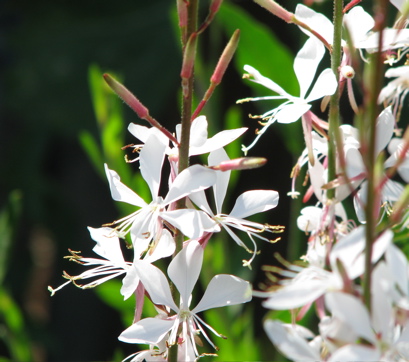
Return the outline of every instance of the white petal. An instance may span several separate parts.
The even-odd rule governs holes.
[[[408,261],[406,257],[399,248],[392,243],[388,248],[385,254],[387,265],[394,280],[394,284],[398,285],[398,289],[402,291],[404,295],[408,296],[409,292],[408,277]]]
[[[216,207],[216,213],[219,214],[222,212],[222,207],[225,197],[227,190],[230,177],[230,171],[224,172],[216,172],[217,181],[213,186],[213,190]],[[223,162],[229,160],[229,158],[225,150],[222,147],[221,149],[214,151],[209,154],[208,160],[209,166],[214,166]]]
[[[391,139],[394,131],[395,123],[395,119],[391,111],[391,107],[388,107],[382,111],[377,120],[376,129],[375,157],[377,156],[381,150],[383,150],[387,146]]]
[[[156,267],[145,261],[135,261],[133,265],[136,269],[136,272],[150,296],[154,304],[164,305],[168,306],[174,310],[174,311],[178,312],[178,308],[175,304],[172,297],[168,281],[162,271]]]
[[[210,215],[214,216],[212,211],[207,201],[206,195],[204,191],[198,191],[200,192],[191,193],[189,196],[189,197],[194,204],[203,210]]]
[[[174,253],[176,247],[175,242],[171,234],[167,229],[163,229],[162,234],[159,240],[153,249],[149,249],[148,254],[143,259],[151,263],[162,258],[170,256]]]
[[[333,25],[331,21],[322,14],[318,13],[304,5],[298,3],[295,13],[296,17],[318,33],[330,44],[332,44],[333,38]],[[309,36],[313,36],[310,32],[301,27],[300,26],[300,30],[307,34]]]
[[[364,39],[367,33],[374,27],[375,23],[374,19],[360,6],[354,6],[348,13],[344,15],[343,21],[347,28],[352,39],[353,44],[357,44],[360,40]]]
[[[328,362],[339,362],[362,361],[369,361],[367,362],[380,361],[381,359],[381,355],[379,350],[374,348],[363,346],[365,345],[346,345],[336,350],[331,356],[328,360]]]
[[[266,308],[276,310],[285,310],[298,308],[308,304],[314,301],[324,294],[329,285],[328,281],[322,280],[306,280],[306,281],[288,285],[272,293],[270,297],[261,304]]]
[[[296,361],[318,361],[321,359],[319,354],[307,343],[305,339],[298,335],[294,329],[289,328],[285,328],[283,324],[277,321],[266,320],[264,324],[264,328],[268,336],[272,342],[286,357]]]
[[[325,302],[327,307],[334,317],[338,318],[348,324],[356,334],[375,344],[376,342],[376,337],[371,327],[371,323],[367,308],[362,303],[359,299],[349,294],[337,292],[326,293]]]
[[[271,190],[252,190],[243,193],[238,197],[234,206],[230,214],[230,216],[238,218],[245,218],[251,215],[269,210],[277,206],[279,199],[279,195],[277,191]]]
[[[114,170],[110,170],[105,163],[105,170],[108,180],[111,192],[112,197],[115,201],[119,201],[124,202],[137,206],[142,207],[147,205],[146,202],[133,191],[122,183],[118,174]]]
[[[122,252],[120,246],[119,238],[112,234],[112,229],[107,227],[97,228],[98,229],[88,227],[91,237],[97,244],[93,249],[94,252],[108,260],[112,261],[113,264],[121,265],[125,265],[125,263]]]
[[[314,85],[313,88],[306,99],[306,102],[310,103],[315,100],[319,99],[325,96],[334,94],[338,86],[336,78],[332,70],[328,68],[323,70]]]
[[[164,320],[157,318],[146,318],[132,325],[124,331],[121,334],[118,338],[121,342],[132,343],[156,344],[162,340],[167,332],[172,328],[174,324],[174,320]]]
[[[145,144],[140,153],[140,167],[141,173],[143,177],[149,186],[153,199],[155,199],[158,195],[164,158],[167,145],[163,144],[156,134],[151,134],[148,138]]]
[[[301,102],[296,101],[298,102],[293,104],[288,104],[282,107],[277,113],[275,118],[278,123],[282,123],[287,124],[295,122],[311,108],[311,105]]]
[[[196,239],[203,235],[204,232],[211,232],[217,229],[217,223],[212,219],[205,213],[203,211],[191,209],[181,209],[167,212],[162,212],[161,217],[172,225],[179,229],[184,235],[190,238]]]
[[[184,170],[177,176],[172,184],[168,193],[164,201],[163,200],[163,205],[167,205],[179,199],[188,195],[193,192],[203,190],[211,186],[216,182],[216,178],[215,171],[207,168],[200,165],[193,165]]]
[[[242,135],[248,128],[238,128],[240,129],[225,130],[218,133],[209,139],[206,140],[205,143],[199,146],[190,145],[189,156],[202,154],[214,151],[225,146],[233,141]]]
[[[318,227],[320,223],[323,210],[321,208],[313,206],[309,206],[307,207],[306,207],[301,210],[301,214],[297,219],[297,225],[299,229],[306,232],[310,232],[316,230]]]
[[[210,282],[202,298],[196,307],[192,311],[192,313],[197,313],[204,310],[231,305],[240,304],[248,302],[252,299],[251,288],[250,283],[242,279],[232,275],[215,275]]]
[[[131,134],[145,144],[150,134],[149,128],[138,124],[130,123],[128,127],[128,130]]]
[[[168,268],[168,275],[180,293],[181,299],[181,307],[183,303],[184,308],[188,307],[190,296],[199,276],[201,270],[203,259],[203,248],[197,241],[193,240],[189,242],[189,244],[182,249],[171,262]]]
[[[120,293],[124,296],[124,300],[128,299],[135,291],[138,286],[140,280],[137,274],[136,270],[133,266],[128,269],[127,273],[123,279],[121,288]]]
[[[208,124],[207,120],[205,116],[199,116],[193,120],[191,124],[190,135],[190,142],[189,146],[192,147],[199,147],[203,145],[207,140],[208,134],[207,127],[208,129]]]
[[[244,65],[244,70],[250,74],[254,79],[250,79],[254,82],[262,85],[277,93],[282,96],[284,96],[287,98],[291,98],[291,96],[282,88],[277,84],[268,78],[261,75],[261,73],[251,66],[247,65]]]
[[[347,166],[346,171],[347,171],[347,175],[349,178],[353,178],[365,172],[366,169],[360,151],[354,146],[349,144],[344,146],[345,157]]]
[[[294,61],[294,70],[298,80],[300,87],[300,98],[305,99],[306,94],[309,89],[314,78],[316,73],[317,68],[325,52],[324,45],[318,40],[314,37],[310,37],[303,46],[297,54]]]

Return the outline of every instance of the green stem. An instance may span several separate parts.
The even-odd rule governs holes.
[[[361,127],[360,126],[361,142],[361,148],[366,169],[367,175],[367,192],[365,209],[366,223],[365,236],[366,240],[365,255],[365,269],[363,289],[364,302],[369,311],[371,310],[371,296],[372,254],[373,244],[376,238],[376,222],[378,215],[376,211],[377,199],[379,195],[378,182],[375,178],[375,169],[376,157],[375,153],[376,133],[376,126],[377,118],[379,113],[378,100],[379,93],[381,89],[384,71],[383,70],[384,66],[382,52],[379,51],[371,56],[364,77],[364,109]],[[385,27],[387,17],[386,12],[389,5],[387,1],[381,0],[376,3],[376,21],[374,31],[380,31],[378,48],[382,49],[383,36],[382,32]]]
[[[329,130],[328,153],[328,183],[336,178],[336,148],[340,143],[339,123],[340,115],[339,101],[340,95],[339,88],[331,97],[330,101],[329,116]],[[343,5],[343,0],[334,0],[334,33],[331,60],[331,68],[338,81],[339,79],[339,69],[341,62],[341,55],[342,49],[341,45],[342,35]],[[327,191],[327,197],[329,201],[335,198],[335,189],[333,187]]]
[[[182,98],[181,133],[181,137],[179,147],[178,172],[179,174],[189,166],[189,155],[190,133],[192,110],[194,76],[194,75],[193,71],[186,84],[182,85],[185,89]],[[186,35],[186,42],[197,29],[198,7],[198,0],[190,0],[188,8],[188,19]],[[178,230],[175,236],[176,247],[174,257],[183,247],[184,235]],[[178,348],[177,344],[169,348],[168,359],[169,362],[178,362]],[[182,209],[186,207],[185,199],[182,199],[176,202],[176,209]],[[180,296],[176,288],[172,287],[172,294],[176,304],[180,297]],[[183,51],[186,51],[186,44],[183,44]]]

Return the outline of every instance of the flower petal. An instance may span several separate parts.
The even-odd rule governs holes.
[[[269,338],[281,353],[292,360],[299,361],[317,361],[321,360],[320,355],[308,344],[306,340],[299,335],[291,326],[285,326],[279,321],[266,320],[264,323],[264,328]]]
[[[126,202],[126,203],[137,206],[142,207],[147,206],[146,202],[133,191],[122,183],[119,176],[115,171],[108,168],[107,164],[104,164],[105,170],[108,180],[112,197],[116,201]]]
[[[306,102],[310,103],[315,100],[319,99],[325,96],[334,94],[337,88],[338,84],[335,75],[331,69],[328,68],[323,70],[314,84],[313,88],[306,99]]]
[[[171,320],[165,320],[157,318],[146,318],[133,324],[128,328],[122,332],[118,339],[123,342],[130,343],[156,344],[161,341],[169,330],[173,327],[175,321]]]
[[[202,236],[204,232],[214,232],[217,228],[217,223],[213,220],[205,213],[203,211],[191,209],[180,209],[161,213],[161,217],[172,225],[179,229],[184,235],[190,238],[194,239],[198,238]]]
[[[97,243],[93,250],[94,252],[108,260],[110,260],[113,264],[118,265],[125,265],[125,263],[122,252],[120,247],[119,238],[112,234],[112,229],[107,227],[97,228],[88,227],[91,237]]]
[[[148,138],[145,144],[140,153],[140,167],[141,173],[143,177],[147,183],[151,191],[152,197],[154,200],[158,196],[161,177],[163,161],[164,161],[165,152],[167,145],[161,142],[161,139],[155,134],[151,134]]]
[[[136,272],[150,296],[153,303],[156,304],[168,306],[178,313],[179,309],[175,304],[172,297],[168,281],[162,271],[156,267],[145,261],[140,260],[138,261],[134,261],[133,267],[136,269]]]
[[[222,212],[222,207],[227,190],[231,171],[221,172],[220,171],[216,173],[217,181],[213,186],[213,190],[216,207],[216,213],[219,214]],[[222,148],[218,150],[211,152],[208,159],[209,166],[214,166],[223,162],[229,160],[229,158],[225,150]]]
[[[331,21],[321,13],[318,13],[306,6],[299,3],[296,8],[295,14],[298,19],[306,24],[311,28],[321,35],[330,45],[333,41],[333,25]],[[313,36],[310,32],[301,27],[299,29],[309,36]]]
[[[292,104],[287,104],[280,109],[277,113],[275,117],[276,121],[279,123],[287,124],[295,122],[311,108],[311,105],[307,104],[308,103],[299,102],[297,101],[296,103]]]
[[[234,206],[230,214],[230,216],[238,218],[244,218],[251,215],[269,210],[277,206],[279,199],[279,195],[277,191],[271,190],[252,190],[243,193],[238,197]]]
[[[254,82],[260,84],[284,97],[288,98],[292,97],[282,88],[277,84],[268,78],[263,76],[260,72],[251,66],[249,65],[245,65],[244,70],[250,74],[254,79],[250,79]]]
[[[241,304],[248,302],[252,299],[251,288],[250,283],[242,279],[232,275],[215,275],[210,282],[202,298],[196,307],[192,311],[192,313],[197,313],[208,309],[221,307],[229,305]]]
[[[294,61],[294,70],[298,80],[300,87],[300,98],[305,99],[306,94],[309,89],[314,78],[316,73],[317,68],[325,52],[324,45],[318,40],[314,37],[310,37],[303,46],[297,54]]]
[[[188,308],[188,305],[192,291],[198,279],[201,270],[203,258],[203,247],[195,240],[191,240],[189,244],[182,249],[171,262],[168,268],[168,273],[169,277],[175,285],[180,293],[181,299],[181,308]]]
[[[376,337],[371,327],[371,322],[370,317],[366,308],[359,299],[349,294],[338,292],[331,292],[326,294],[325,301],[327,307],[334,317],[338,318],[351,327],[356,334],[375,344],[376,342]]]
[[[240,129],[225,130],[218,133],[212,137],[206,140],[203,144],[199,146],[194,145],[190,145],[189,156],[203,154],[214,151],[225,146],[233,141],[242,135],[248,128],[238,128]]]
[[[193,192],[203,190],[211,186],[216,182],[216,178],[215,171],[200,165],[193,165],[184,170],[177,176],[172,184],[168,193],[164,201],[163,200],[163,205],[167,205],[179,199],[188,195]]]

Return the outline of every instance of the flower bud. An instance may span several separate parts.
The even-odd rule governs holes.
[[[254,0],[254,3],[255,2],[269,11],[286,22],[288,23],[292,23],[294,14],[284,9],[283,7],[272,0]]]
[[[245,157],[241,158],[224,161],[217,165],[208,167],[214,170],[222,171],[223,172],[233,170],[243,170],[257,168],[263,166],[267,162],[267,158],[257,157]]]
[[[238,28],[233,34],[230,40],[224,50],[219,60],[211,78],[211,82],[216,84],[220,83],[225,72],[237,48],[239,40],[240,32]]]
[[[349,79],[353,79],[355,75],[355,71],[354,70],[351,66],[347,65],[345,65],[340,68],[340,73],[344,78]]]
[[[138,116],[142,119],[147,119],[149,116],[149,112],[147,108],[124,86],[113,78],[108,74],[104,74],[103,76],[106,82],[115,93],[133,110],[135,111]]]

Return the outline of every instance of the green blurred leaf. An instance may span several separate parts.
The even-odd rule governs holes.
[[[0,287],[0,336],[4,341],[8,348],[12,361],[30,361],[32,360],[29,340],[25,331],[25,325],[22,313],[16,303],[4,288]]]

